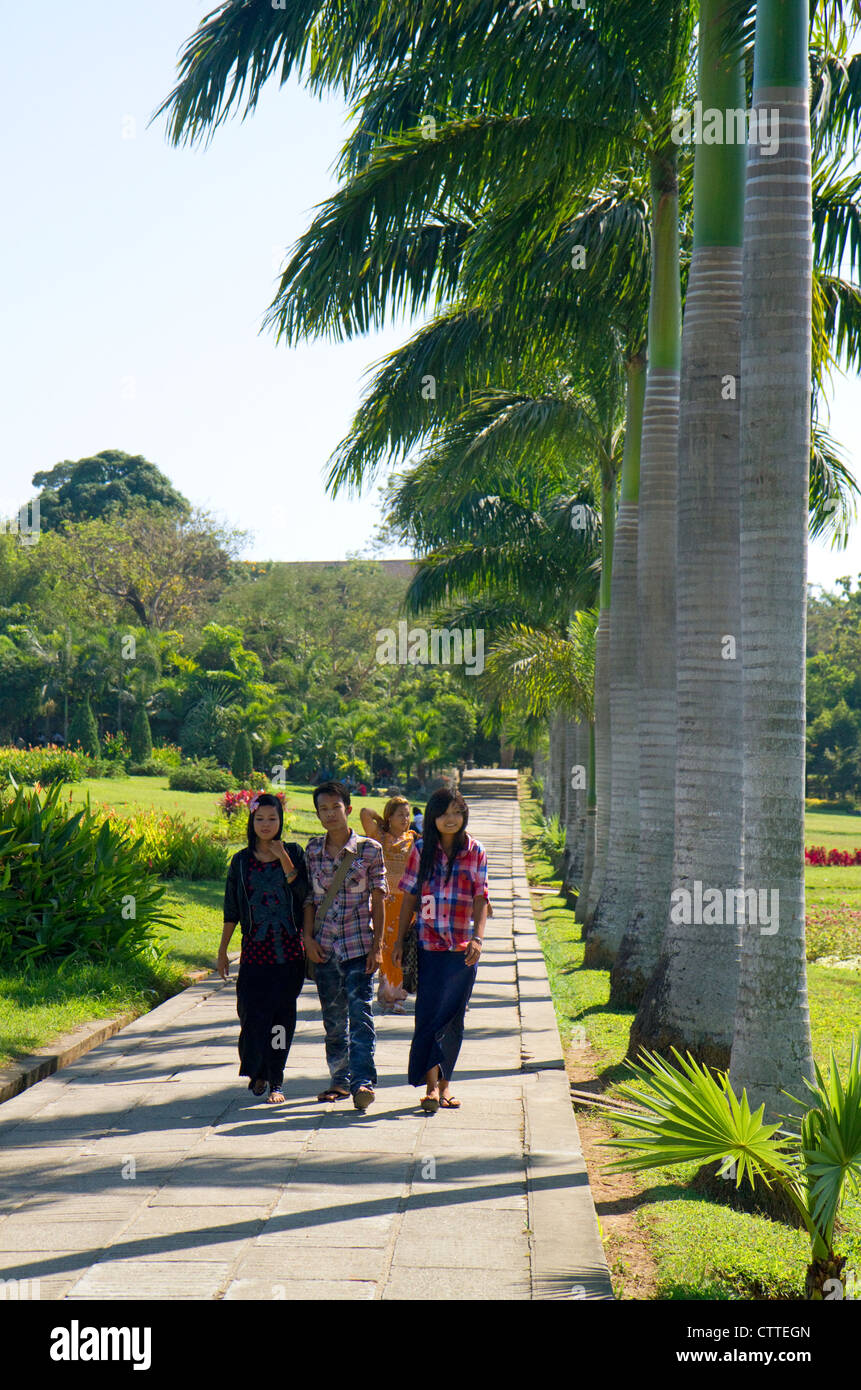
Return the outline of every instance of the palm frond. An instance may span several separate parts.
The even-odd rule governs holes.
[[[632,1074],[648,1091],[626,1081],[618,1088],[644,1112],[638,1115],[613,1113],[614,1121],[632,1133],[606,1142],[604,1146],[638,1151],[608,1166],[610,1171],[634,1171],[678,1163],[723,1161],[736,1164],[736,1187],[747,1177],[752,1187],[758,1179],[768,1187],[778,1180],[810,1228],[810,1221],[801,1192],[798,1172],[786,1152],[786,1138],[776,1138],[781,1125],[763,1123],[764,1105],[752,1114],[745,1090],[740,1100],[734,1095],[725,1072],[715,1073],[688,1054],[684,1059],[673,1047],[674,1066],[655,1053],[640,1051],[641,1065],[628,1064]]]
[[[594,670],[594,638],[598,612],[593,608],[578,615],[578,640],[573,643],[570,636],[514,624],[508,631],[497,634],[486,657],[483,686],[499,703],[502,711],[522,711],[534,717],[545,717],[555,710],[565,710],[587,721],[593,714]]]
[[[832,1245],[835,1224],[842,1200],[847,1190],[857,1195],[861,1194],[861,1051],[853,1037],[845,1084],[842,1079],[832,1049],[827,1078],[816,1065],[816,1084],[807,1083],[815,1102],[803,1117],[801,1128],[801,1144],[809,1191],[811,1214],[828,1247]]]
[[[811,540],[830,533],[833,549],[845,549],[848,543],[851,526],[857,516],[857,499],[861,492],[850,470],[841,447],[824,427],[814,422],[811,433],[811,452],[809,518],[809,533]]]

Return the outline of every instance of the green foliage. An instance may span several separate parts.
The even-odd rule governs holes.
[[[807,1283],[807,1297],[821,1300],[827,1276],[839,1277],[844,1261],[834,1250],[836,1220],[845,1197],[861,1193],[861,1051],[853,1038],[845,1080],[841,1076],[832,1050],[827,1075],[816,1065],[816,1083],[805,1083],[813,1098],[801,1117],[800,1134],[763,1121],[764,1105],[752,1114],[745,1091],[737,1098],[725,1072],[716,1072],[673,1049],[675,1067],[656,1054],[642,1049],[639,1065],[628,1064],[640,1087],[624,1082],[618,1090],[639,1107],[639,1113],[606,1110],[607,1117],[626,1131],[624,1137],[607,1141],[607,1147],[626,1149],[626,1156],[608,1167],[610,1171],[635,1171],[680,1163],[721,1161],[720,1177],[734,1172],[737,1188],[746,1177],[751,1186],[780,1187],[800,1216],[810,1237],[811,1261]],[[790,1097],[802,1109],[804,1101]]]
[[[43,749],[32,748],[24,750],[8,747],[0,748],[0,784],[12,780],[19,784],[32,784],[36,782],[46,785],[59,780],[77,782],[94,775],[97,762],[79,751],[54,747]]]
[[[181,814],[140,812],[129,818],[111,817],[115,824],[141,843],[140,854],[150,872],[162,878],[174,877],[194,880],[220,878],[226,874],[227,860],[224,842],[210,835],[199,825],[190,822]]]
[[[86,808],[73,813],[61,801],[62,783],[56,782],[43,794],[18,788],[14,797],[0,796],[0,851],[3,855],[0,900],[0,964],[77,960],[127,959],[146,952],[153,947],[155,928],[174,925],[161,906],[164,890],[156,884],[140,854],[141,845]]]
[[[248,734],[243,729],[238,735],[234,747],[231,768],[233,775],[241,785],[251,777],[253,770],[253,758],[251,744]]]
[[[97,724],[88,697],[78,705],[71,720],[69,730],[69,745],[73,748],[79,747],[86,755],[94,759],[99,759],[101,753],[99,741]]]
[[[218,793],[235,789],[236,780],[231,773],[220,768],[209,760],[184,762],[179,768],[171,769],[169,776],[169,789],[196,792],[214,792]]]
[[[139,706],[136,712],[132,725],[130,736],[130,757],[137,764],[145,764],[150,760],[153,750],[150,726],[148,717],[145,707]]]
[[[130,749],[129,742],[124,732],[113,734],[109,733],[105,735],[102,745],[100,756],[101,764],[110,763],[117,764],[123,767],[130,757]]]
[[[181,748],[177,745],[153,746],[150,760],[155,763],[164,771],[180,766],[182,762],[182,755]]]
[[[39,495],[41,525],[47,530],[59,530],[66,521],[79,522],[103,517],[115,510],[124,511],[136,503],[142,502],[182,513],[188,513],[189,503],[172,486],[167,478],[156,466],[140,456],[131,456],[119,450],[104,450],[95,456],[58,463],[50,470],[37,472],[32,479],[33,485],[42,489]]]
[[[130,763],[127,768],[127,774],[130,776],[163,776],[165,771],[164,766],[160,763],[151,758],[143,763]]]
[[[527,838],[528,847],[534,852],[547,858],[558,873],[561,868],[566,844],[566,831],[558,816],[547,817],[539,815],[536,821],[536,827]]]

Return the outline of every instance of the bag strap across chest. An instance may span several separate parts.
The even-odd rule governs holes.
[[[335,898],[342,887],[347,874],[356,857],[355,852],[347,850],[337,868],[329,886],[321,902],[316,910],[312,933],[315,936],[325,918]]]

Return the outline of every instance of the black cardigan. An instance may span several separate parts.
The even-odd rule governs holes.
[[[246,869],[251,850],[246,847],[233,856],[229,866],[225,890],[223,920],[232,923],[240,922],[243,934],[252,927],[250,902],[246,885]],[[303,920],[303,908],[308,889],[308,877],[304,851],[298,843],[285,841],[285,848],[297,871],[297,878],[287,886],[292,896],[294,919],[301,935]]]

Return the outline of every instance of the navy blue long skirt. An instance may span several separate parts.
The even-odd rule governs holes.
[[[442,1079],[451,1080],[463,1038],[465,1012],[475,982],[477,965],[466,967],[464,951],[429,951],[420,947],[418,953],[418,980],[415,1014],[415,1030],[409,1055],[408,1080],[412,1086],[424,1085],[427,1072],[438,1065]]]

